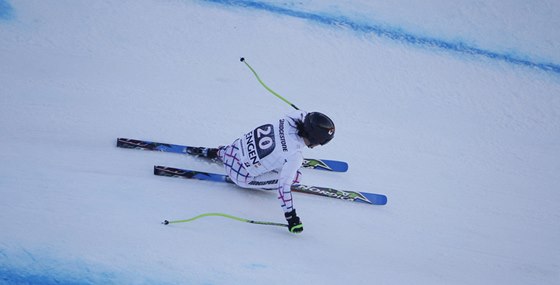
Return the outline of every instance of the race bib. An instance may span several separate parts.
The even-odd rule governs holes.
[[[268,124],[259,127],[245,135],[246,143],[246,148],[249,160],[250,163],[256,166],[260,164],[260,160],[268,156],[274,151],[275,147],[275,138],[274,127],[272,124]]]

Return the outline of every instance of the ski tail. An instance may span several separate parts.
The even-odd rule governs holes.
[[[207,181],[220,182],[233,183],[230,178],[226,175],[204,172],[175,168],[171,167],[161,166],[154,166],[154,175],[170,177],[174,177],[188,179],[192,179],[203,180]]]
[[[175,153],[183,154],[187,154],[188,149],[190,148],[189,146],[173,144],[164,143],[149,141],[132,139],[124,138],[117,138],[117,147],[123,148],[156,151]]]

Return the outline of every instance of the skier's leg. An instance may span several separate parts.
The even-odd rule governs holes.
[[[237,140],[232,144],[220,149],[218,153],[219,158],[224,164],[224,169],[226,173],[234,183],[242,187],[246,187],[245,185],[248,183],[250,175],[239,160],[240,155],[238,152],[240,151],[239,146],[239,141]]]

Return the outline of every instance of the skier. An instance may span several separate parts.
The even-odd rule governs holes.
[[[307,112],[298,110],[272,123],[262,125],[249,132],[237,139],[230,145],[217,148],[201,148],[195,149],[190,153],[213,159],[218,159],[223,162],[226,173],[234,183],[241,187],[246,188],[273,190],[277,191],[278,197],[289,227],[289,231],[293,233],[299,233],[303,231],[303,226],[294,208],[291,190],[291,185],[299,183],[301,175],[299,170],[303,162],[302,152],[305,146],[311,148],[328,143],[334,137],[335,129],[333,121],[324,114],[317,112]]]

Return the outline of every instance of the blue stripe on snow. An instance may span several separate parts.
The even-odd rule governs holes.
[[[78,285],[83,284],[91,284],[85,281],[81,281],[77,278],[70,278],[66,279],[51,273],[45,272],[41,274],[27,272],[23,269],[19,268],[0,268],[0,284],[22,285],[25,284],[59,285],[72,284]]]
[[[295,10],[256,1],[244,0],[201,0],[206,2],[210,2],[223,5],[261,10],[281,15],[308,20],[326,25],[340,27],[346,27],[354,31],[362,33],[372,33],[384,38],[424,48],[444,50],[464,54],[483,57],[512,64],[535,68],[547,72],[560,74],[560,65],[549,62],[536,62],[528,59],[528,56],[515,55],[487,50],[461,42],[451,42],[436,38],[416,35],[407,32],[397,28],[385,27],[372,23],[361,23],[346,17]]]
[[[35,284],[48,285],[63,285],[70,284],[74,285],[89,284],[173,284],[177,283],[161,280],[171,278],[155,270],[152,272],[139,271],[133,267],[127,268],[126,264],[114,265],[102,264],[84,260],[80,258],[62,258],[58,256],[52,256],[49,252],[44,249],[26,249],[17,247],[11,248],[2,248],[2,244],[0,241],[0,285],[8,284],[11,285]]]
[[[56,260],[54,264],[43,261],[39,261],[31,265],[32,269],[25,265],[5,266],[0,268],[0,285],[6,284],[13,285],[30,285],[34,284],[49,285],[68,285],[107,284],[175,284],[143,276],[144,272],[133,272],[106,271],[102,271],[94,265],[82,264],[77,266],[70,263],[73,261],[63,261],[69,263],[62,263]]]
[[[0,0],[0,20],[9,20],[13,18],[13,9],[11,5],[8,2],[4,0]]]

